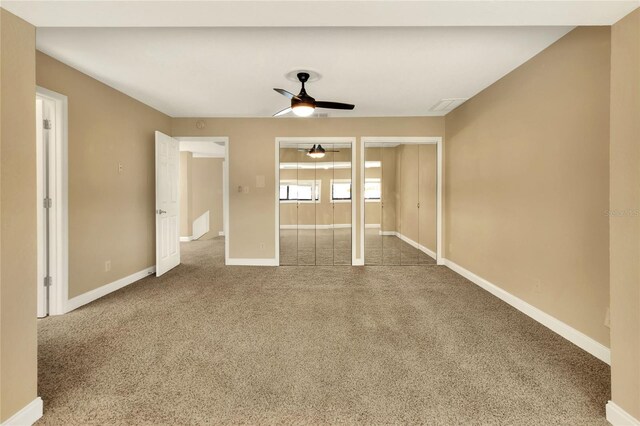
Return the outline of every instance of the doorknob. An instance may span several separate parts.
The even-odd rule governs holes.
[[[157,212],[157,214],[163,214],[167,213],[167,212],[161,209],[158,209]]]

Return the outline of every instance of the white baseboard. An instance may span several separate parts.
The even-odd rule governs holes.
[[[413,247],[423,252],[435,260],[437,260],[436,253],[425,246],[414,241],[402,234],[398,232],[394,231],[380,231],[378,235],[389,236],[395,236],[399,238]]]
[[[253,259],[247,258],[227,258],[225,264],[228,266],[278,266],[278,262],[273,258],[257,258]]]
[[[640,426],[640,421],[632,416],[619,406],[612,401],[609,401],[606,406],[606,418],[608,422],[615,426]]]
[[[429,249],[425,246],[414,241],[410,239],[404,235],[400,233],[396,233],[396,236],[413,247],[423,252],[428,255],[435,260],[437,257],[435,252]]]
[[[219,231],[218,234],[218,236],[224,236],[224,234],[225,236],[224,231]]]
[[[73,298],[67,301],[65,312],[69,312],[93,301],[128,285],[133,283],[154,273],[156,268],[153,266],[108,284],[102,286],[98,288]]]
[[[29,426],[33,425],[36,421],[42,417],[43,413],[43,403],[42,398],[38,397],[35,399],[26,406],[16,413],[11,417],[3,422],[2,422],[1,426]]]
[[[444,265],[487,291],[525,314],[604,362],[610,365],[610,349],[581,332],[508,292],[460,266],[448,259],[444,259]]]
[[[382,226],[379,224],[365,224],[365,228],[368,229],[375,228],[379,228]]]
[[[280,229],[302,229],[306,230],[311,229],[342,229],[351,228],[352,224],[338,224],[316,225],[297,225],[280,225]]]
[[[193,240],[193,237],[192,236],[188,236],[184,237],[181,236],[180,238],[180,242],[189,242]]]

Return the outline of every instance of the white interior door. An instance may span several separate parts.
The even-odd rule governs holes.
[[[179,225],[179,197],[178,193],[179,177],[179,142],[175,139],[160,132],[155,131],[156,197],[156,275],[159,276],[180,264]]]

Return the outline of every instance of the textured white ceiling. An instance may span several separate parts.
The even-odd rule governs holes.
[[[423,27],[383,28],[37,28],[38,49],[157,109],[175,117],[266,117],[287,106],[288,100],[271,89],[277,87],[297,93],[300,87],[283,76],[293,69],[314,69],[322,75],[321,80],[308,84],[308,92],[318,100],[356,103],[355,111],[324,110],[332,116],[407,116],[444,115],[447,111],[432,112],[431,108],[443,98],[469,98],[528,60],[568,32],[572,27]]]

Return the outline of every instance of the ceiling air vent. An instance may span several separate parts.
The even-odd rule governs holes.
[[[469,98],[446,98],[439,101],[434,105],[430,109],[430,111],[435,112],[445,112],[450,111],[454,109],[466,101]]]

